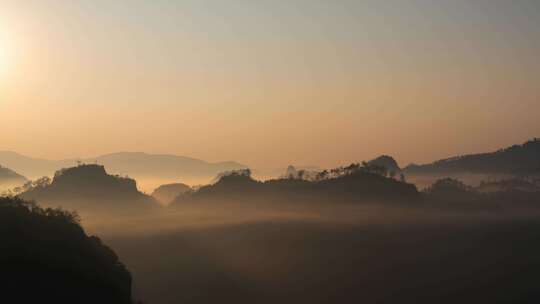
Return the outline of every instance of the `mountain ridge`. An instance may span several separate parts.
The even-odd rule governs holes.
[[[67,167],[71,167],[79,163],[87,163],[104,165],[111,173],[131,176],[137,179],[149,179],[147,178],[178,180],[210,180],[220,172],[247,168],[247,166],[235,161],[210,162],[203,160],[190,157],[167,154],[153,154],[142,152],[115,152],[87,158],[72,158],[56,160],[29,157],[19,153],[11,151],[0,151],[0,163],[4,164],[14,170],[31,179],[35,179],[44,176],[52,176],[56,171]]]
[[[0,190],[5,188],[9,188],[13,186],[21,185],[28,181],[28,179],[24,176],[10,169],[11,168],[4,167],[0,164]]]
[[[535,138],[520,145],[514,145],[492,152],[469,154],[461,156],[456,156],[435,161],[431,163],[420,165],[412,164],[402,169],[408,174],[418,175],[427,174],[449,174],[462,173],[485,174],[509,174],[511,175],[536,174],[540,173],[540,139]]]
[[[157,205],[153,198],[140,192],[137,187],[136,181],[132,179],[109,174],[102,165],[81,165],[57,171],[52,180],[45,179],[19,195],[23,199],[37,201],[48,206],[62,206],[77,210],[81,209],[99,209],[108,210],[127,208],[126,211],[134,209],[149,208]]]

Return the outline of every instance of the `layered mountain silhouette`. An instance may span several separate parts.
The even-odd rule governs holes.
[[[126,212],[153,207],[157,204],[154,199],[138,191],[135,180],[123,177],[108,174],[103,166],[97,165],[78,165],[80,166],[64,169],[57,171],[53,179],[49,183],[46,179],[43,183],[38,183],[20,195],[21,199],[34,200],[49,206],[61,206],[69,209],[82,210],[111,211],[119,211]]]
[[[18,186],[23,184],[27,181],[26,177],[23,176],[10,169],[0,166],[0,190],[10,188],[14,186]]]
[[[25,176],[30,179],[36,179],[45,176],[51,176],[58,170],[72,166],[77,163],[75,159],[63,160],[48,160],[28,157],[11,151],[0,151],[0,163]]]
[[[171,155],[162,155],[132,152],[124,152],[109,154],[91,158],[81,159],[49,160],[32,158],[18,154],[14,152],[0,151],[0,163],[32,179],[39,178],[43,176],[52,176],[55,171],[81,163],[99,164],[105,166],[110,173],[124,175],[128,175],[138,180],[147,179],[194,180],[204,180],[209,181],[220,172],[247,168],[246,166],[236,162],[224,162],[212,163],[197,159],[187,157]]]
[[[516,178],[506,180],[486,181],[481,183],[477,188],[476,186],[476,191],[483,193],[506,192],[540,192],[540,183],[537,181],[528,180]]]
[[[528,212],[536,210],[540,207],[540,183],[532,178],[515,178],[481,182],[479,186],[471,186],[466,184],[459,180],[452,178],[443,178],[435,182],[423,191],[425,198],[429,201],[431,206],[443,206],[448,202],[447,206],[472,208],[475,209],[492,210],[514,212],[522,208],[527,208]]]
[[[520,145],[515,145],[495,152],[458,156],[434,162],[434,163],[422,165],[411,165],[403,169],[407,175],[448,175],[465,173],[480,174],[497,174],[520,175],[540,174],[540,139],[535,139]]]
[[[150,178],[155,177],[180,180],[184,178],[188,179],[199,178],[204,178],[209,180],[220,172],[247,168],[246,166],[236,162],[231,161],[225,162],[211,163],[201,160],[187,157],[171,155],[162,155],[139,153],[122,152],[122,153],[109,154],[92,159],[83,160],[83,162],[93,162],[97,161],[97,163],[103,165],[111,172],[118,174],[127,174],[137,179],[142,178]]]
[[[55,209],[44,209],[16,198],[0,198],[0,283],[2,302],[17,303],[80,303],[85,304],[106,303],[131,304],[131,275],[111,249],[102,243],[99,238],[87,235],[81,227],[75,214]]]
[[[185,184],[178,183],[163,185],[154,190],[154,192],[150,195],[158,201],[163,204],[168,204],[172,202],[177,197],[182,194],[192,191],[192,188]]]
[[[361,167],[359,163],[348,166],[319,172],[313,176],[292,176],[262,182],[252,178],[250,170],[235,171],[222,176],[215,184],[204,186],[197,190],[177,198],[175,204],[200,200],[265,200],[276,201],[280,200],[287,201],[317,201],[321,200],[335,202],[376,200],[381,201],[391,201],[397,199],[401,201],[413,200],[419,198],[419,193],[414,185],[399,181],[390,177],[386,171],[376,167]]]

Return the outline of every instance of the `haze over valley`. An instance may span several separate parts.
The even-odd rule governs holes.
[[[0,5],[0,303],[115,304],[328,304],[345,303],[388,304],[540,304],[540,138],[540,85],[540,2],[527,0],[378,1],[270,0],[176,0],[1,0]]]
[[[525,273],[520,267],[537,262],[537,246],[510,258],[510,252],[533,241],[538,230],[536,219],[540,214],[540,176],[536,166],[540,159],[540,140],[532,141],[496,152],[466,156],[422,166],[410,166],[402,170],[391,156],[382,156],[373,160],[326,170],[300,169],[290,166],[280,176],[262,181],[254,179],[250,168],[222,172],[209,184],[193,187],[181,183],[167,184],[157,188],[151,196],[140,192],[134,179],[108,173],[105,166],[83,163],[57,171],[52,178],[44,177],[15,188],[7,194],[36,202],[45,207],[76,210],[82,225],[89,233],[100,235],[120,256],[133,275],[133,296],[140,300],[159,303],[209,303],[225,298],[227,302],[282,302],[309,303],[323,299],[329,302],[366,299],[380,303],[436,301],[449,304],[467,297],[465,302],[488,299],[496,302],[505,297],[537,298],[530,278],[536,270],[530,267]],[[452,176],[433,180],[424,190],[407,181],[411,170],[427,170],[417,175],[423,178],[445,175],[438,168],[452,162]],[[468,177],[470,173],[484,174],[487,178],[478,184],[467,184],[455,179],[459,175]],[[491,293],[476,286],[501,286],[501,292]],[[459,257],[464,254],[468,256],[464,261]],[[390,276],[392,281],[381,279]]]
[[[172,155],[157,155],[135,152],[122,152],[84,159],[49,160],[27,157],[14,152],[2,151],[0,155],[0,162],[32,179],[36,179],[45,176],[52,177],[57,170],[73,166],[79,163],[96,164],[104,165],[111,173],[135,178],[142,182],[143,189],[150,191],[162,184],[179,180],[195,185],[210,182],[218,173],[245,168],[246,166],[232,161],[212,163],[192,158]]]

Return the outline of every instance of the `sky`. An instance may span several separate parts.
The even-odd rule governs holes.
[[[36,157],[55,159],[92,156],[119,151],[137,151],[183,155],[212,161],[235,160],[256,168],[276,168],[290,164],[328,167],[370,159],[382,154],[392,154],[401,165],[428,162],[453,155],[494,150],[540,136],[540,2],[533,0],[416,1],[225,0],[130,0],[0,0],[0,150],[9,150]]]

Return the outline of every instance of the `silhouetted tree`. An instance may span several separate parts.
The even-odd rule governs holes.
[[[304,179],[305,175],[306,175],[306,171],[305,170],[302,170],[298,171],[298,179],[302,179],[300,180]]]
[[[0,198],[0,286],[3,300],[13,299],[15,303],[111,303],[126,304],[131,303],[131,276],[113,251],[102,243],[99,238],[87,236],[79,224],[78,214],[59,209],[41,208],[34,203],[25,202],[17,198]]]
[[[317,181],[321,181],[324,180],[328,178],[329,174],[328,170],[324,170],[322,171],[317,173],[315,180]]]
[[[234,172],[224,176],[215,184],[202,187],[177,199],[176,203],[204,199],[215,200],[232,199],[237,200],[250,199],[254,200],[274,198],[276,201],[299,197],[315,199],[325,198],[334,201],[357,201],[366,197],[386,199],[399,197],[401,201],[414,200],[420,196],[414,185],[401,183],[387,177],[387,168],[380,166],[361,167],[357,162],[344,167],[340,167],[312,174],[304,170],[298,171],[296,177],[285,176],[279,179],[263,182],[257,181],[245,174]]]

